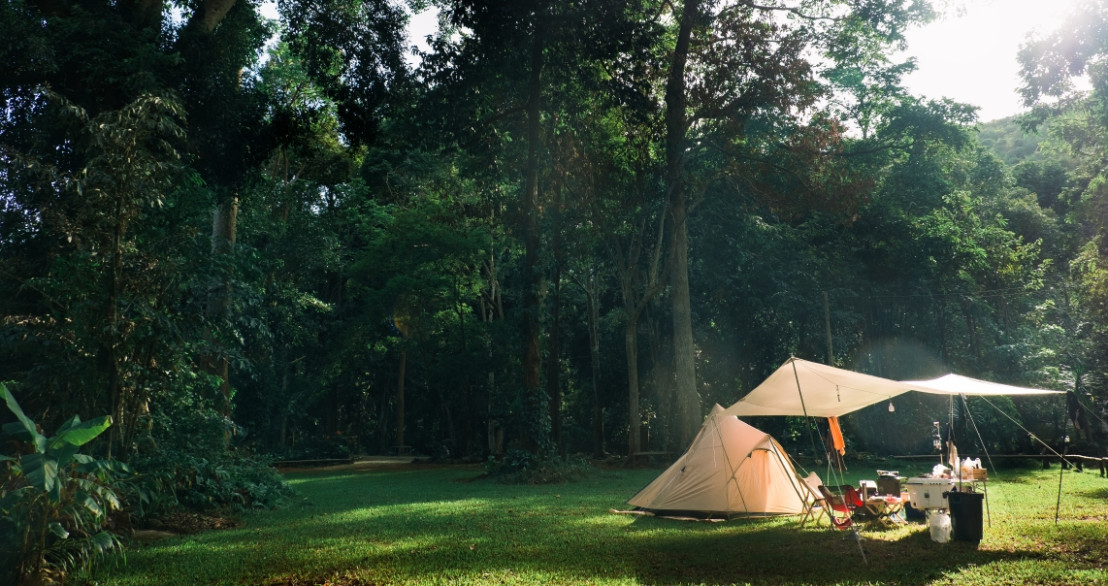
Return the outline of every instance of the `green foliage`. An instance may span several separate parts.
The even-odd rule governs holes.
[[[291,492],[264,459],[228,456],[215,463],[189,454],[168,453],[163,457],[137,458],[133,465],[142,472],[135,481],[119,487],[120,496],[125,500],[128,514],[136,527],[147,526],[151,521],[172,513],[184,511],[234,513],[257,508],[274,508],[286,505]]]
[[[979,397],[969,397],[964,404],[957,406],[962,427],[959,449],[963,453],[976,453],[979,448],[988,454],[1000,454],[1035,451],[1042,449],[1033,444],[1022,430],[1027,428],[1014,401],[1008,397],[991,397],[987,399]]]
[[[697,420],[712,402],[731,403],[791,354],[902,379],[945,371],[1105,393],[1108,272],[1103,267],[1105,79],[1102,13],[1071,26],[1082,42],[1037,44],[1027,53],[1032,95],[1063,95],[1039,133],[1024,134],[1014,121],[984,126],[975,140],[973,106],[909,96],[900,81],[914,64],[895,60],[906,27],[934,16],[926,2],[887,0],[635,3],[439,1],[442,29],[412,77],[403,51],[406,10],[397,2],[282,2],[279,45],[264,48],[274,29],[255,3],[234,2],[219,22],[205,22],[201,4],[83,3],[78,10],[19,0],[0,5],[3,113],[0,122],[0,378],[20,381],[22,405],[53,430],[67,414],[111,413],[106,453],[140,467],[142,478],[117,488],[136,518],[184,506],[248,509],[280,503],[286,492],[254,453],[293,458],[391,452],[403,419],[406,443],[422,454],[496,461],[523,482],[571,476],[551,454],[621,449],[639,425],[640,450],[683,449],[676,412]],[[914,451],[939,406],[906,398],[896,412],[859,413],[855,438],[876,453]],[[689,300],[676,300],[673,203],[687,203]],[[687,312],[694,340],[682,339],[682,413],[675,398],[675,318]],[[761,426],[808,451],[807,422],[776,418]],[[1017,402],[1024,423],[1047,431],[1060,427],[1061,414]],[[1089,95],[1068,91],[1063,63],[1073,63],[1094,81]],[[31,458],[32,479],[46,489],[50,467]],[[213,208],[237,230],[213,235]],[[690,45],[678,49],[679,26],[688,22]],[[1018,449],[1000,433],[989,445]],[[685,57],[686,75],[666,80]]]
[[[291,494],[289,487],[271,466],[271,458],[255,456],[247,448],[229,449],[225,439],[228,435],[244,433],[223,416],[201,402],[199,406],[180,405],[176,410],[163,409],[154,417],[156,431],[153,437],[159,449],[146,451],[132,457],[131,465],[142,473],[134,483],[128,503],[138,523],[143,523],[145,519],[184,509],[200,511],[221,510],[239,511],[257,508],[274,508],[284,505]]]
[[[1041,160],[1044,154],[1040,147],[1044,137],[1041,132],[1029,131],[1020,123],[1019,118],[1005,118],[1005,119],[988,122],[980,126],[979,142],[998,156],[1008,165],[1013,167],[1025,161],[1035,162]]]
[[[322,437],[314,436],[300,441],[281,454],[282,460],[318,460],[341,459],[349,458],[352,454],[351,447],[340,437]]]
[[[589,460],[584,457],[566,457],[537,455],[530,451],[519,449],[511,449],[500,460],[490,457],[485,466],[486,474],[505,484],[527,484],[531,485],[556,484],[579,481],[595,472]]]
[[[0,383],[0,394],[17,421],[3,426],[4,434],[16,440],[19,447],[13,456],[0,457],[5,467],[0,478],[0,568],[0,575],[7,583],[63,580],[72,571],[88,568],[94,561],[121,547],[119,539],[106,529],[110,516],[122,507],[113,485],[120,475],[130,474],[130,468],[115,462],[100,461],[78,450],[96,438],[112,424],[109,416],[83,422],[76,416],[64,424],[51,436],[44,436],[23,412],[15,398],[4,384]]]

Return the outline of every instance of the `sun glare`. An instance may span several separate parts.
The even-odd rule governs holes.
[[[907,87],[915,94],[933,98],[947,97],[980,107],[979,116],[983,122],[1013,115],[1025,110],[1017,92],[1020,83],[1017,57],[1019,48],[1030,35],[1043,36],[1059,28],[1080,0],[962,0],[950,3],[946,16],[926,27],[909,32],[907,55],[916,57],[918,70],[906,78]]]

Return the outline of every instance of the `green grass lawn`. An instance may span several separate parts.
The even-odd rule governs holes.
[[[895,529],[866,526],[860,533],[868,565],[851,533],[798,526],[798,518],[737,520],[721,523],[687,522],[610,513],[655,476],[660,470],[599,470],[584,481],[563,485],[517,486],[476,479],[481,467],[413,467],[385,471],[323,470],[287,474],[300,500],[284,510],[244,513],[240,527],[171,538],[129,548],[125,563],[110,564],[89,579],[96,584],[577,584],[1108,584],[1108,480],[1091,473],[1065,472],[1059,522],[1054,523],[1059,469],[1011,471],[994,476],[988,486],[989,515],[979,547],[965,542],[934,543],[922,522]]]

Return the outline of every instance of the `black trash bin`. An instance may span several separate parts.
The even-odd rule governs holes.
[[[952,528],[952,539],[959,541],[966,541],[979,543],[982,537],[983,527],[983,505],[984,497],[983,493],[952,491],[947,494]]]

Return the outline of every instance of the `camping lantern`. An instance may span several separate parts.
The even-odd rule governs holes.
[[[932,437],[933,448],[938,451],[941,450],[941,440],[940,423],[937,421],[933,422]]]

